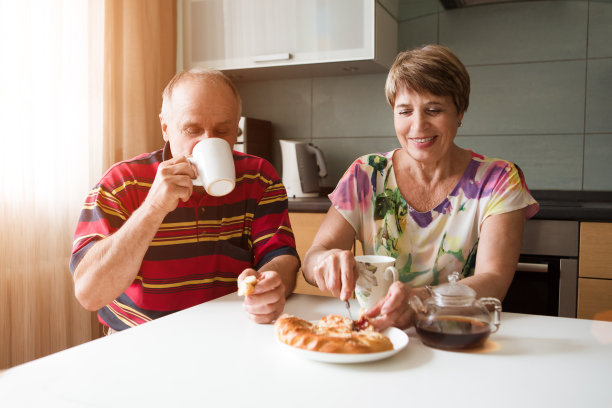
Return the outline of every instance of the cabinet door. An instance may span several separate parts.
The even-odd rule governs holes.
[[[612,280],[601,279],[579,278],[578,287],[577,317],[587,319],[612,321]]]
[[[220,69],[246,68],[374,58],[374,0],[185,0],[183,4],[183,52],[185,69],[200,65]]]
[[[579,276],[582,277],[608,279],[612,279],[612,223],[583,222],[580,226],[580,231]]]
[[[612,223],[582,222],[580,228],[579,278],[578,288],[577,317],[581,318],[612,321]]]
[[[324,213],[292,213],[289,214],[292,228],[296,242],[296,248],[302,262],[303,262],[306,253],[311,246],[315,236],[326,214]],[[298,276],[296,287],[294,293],[309,294],[331,296],[331,293],[327,291],[324,292],[306,282],[301,271],[300,269]]]

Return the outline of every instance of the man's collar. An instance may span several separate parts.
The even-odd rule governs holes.
[[[162,156],[162,161],[165,161],[170,159],[173,157],[172,154],[170,146],[170,143],[167,141],[164,146]]]

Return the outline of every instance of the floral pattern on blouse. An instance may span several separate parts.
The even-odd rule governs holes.
[[[351,165],[329,196],[334,206],[353,227],[365,253],[395,257],[400,280],[415,286],[434,285],[446,281],[449,274],[457,270],[465,277],[474,274],[480,227],[486,217],[526,208],[526,218],[530,218],[539,210],[539,206],[528,190],[522,172],[518,166],[505,160],[488,158],[472,152],[472,159],[458,183],[449,195],[430,211],[418,212],[405,201],[397,186],[393,169],[392,158],[394,151],[381,154],[371,154],[360,157]]]

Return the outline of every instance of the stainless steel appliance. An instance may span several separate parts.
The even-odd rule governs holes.
[[[575,221],[531,219],[526,222],[520,258],[513,281],[502,305],[504,311],[511,312],[557,316],[568,317],[576,317],[579,239],[579,222]]]
[[[281,148],[282,160],[282,180],[287,192],[288,197],[317,197],[320,189],[319,180],[327,175],[326,163],[322,151],[311,143],[287,140],[279,140]]]
[[[241,117],[239,123],[239,135],[236,143],[233,147],[234,150],[253,155],[263,158],[272,163],[273,162],[272,139],[272,127],[270,121],[263,120],[247,117]]]

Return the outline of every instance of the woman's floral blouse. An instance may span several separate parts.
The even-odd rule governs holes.
[[[335,207],[353,227],[365,253],[395,257],[400,280],[414,286],[433,285],[446,281],[449,274],[458,270],[464,277],[473,275],[481,224],[489,216],[526,208],[526,218],[531,218],[539,209],[539,205],[530,194],[521,170],[514,164],[505,160],[488,158],[472,152],[472,159],[463,175],[451,193],[431,211],[419,212],[411,208],[399,191],[394,174],[391,151],[383,154],[371,154],[360,157],[351,165],[329,197]]]

